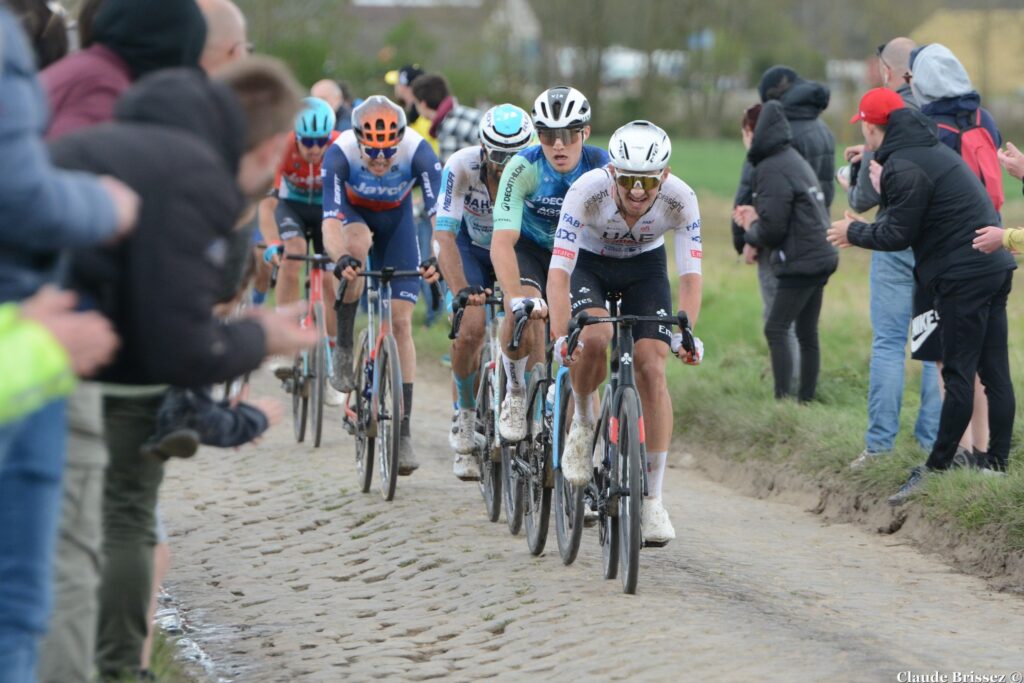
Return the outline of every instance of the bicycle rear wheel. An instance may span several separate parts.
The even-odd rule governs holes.
[[[305,437],[309,401],[308,394],[308,385],[305,374],[305,365],[306,353],[301,353],[295,357],[292,372],[292,397],[293,419],[293,430],[296,441],[302,443]]]
[[[578,553],[583,528],[584,510],[584,487],[573,486],[563,475],[560,466],[555,471],[555,523],[558,546],[563,563],[568,565],[574,562]],[[564,377],[562,382],[555,408],[559,416],[559,464],[569,430],[569,401],[571,393],[568,378]]]
[[[380,492],[385,500],[390,501],[394,498],[398,474],[399,447],[403,401],[401,372],[397,347],[394,337],[388,333],[383,339],[376,358],[378,381],[377,408],[377,440],[379,444]]]
[[[330,362],[325,322],[323,302],[318,301],[313,305],[315,324],[318,334],[318,340],[310,355],[311,365],[310,379],[311,383],[311,427],[313,431],[314,447],[320,447],[322,435],[325,392],[327,373],[327,362]]]
[[[362,492],[367,493],[370,489],[373,473],[375,439],[367,434],[371,419],[370,403],[368,397],[371,391],[371,373],[367,371],[367,366],[370,362],[369,333],[365,329],[360,336],[355,364],[356,388],[348,395],[346,417],[351,425],[356,444],[356,466],[357,476]]]
[[[528,428],[524,459],[529,465],[525,483],[525,520],[528,547],[533,555],[541,555],[546,544],[550,517],[552,488],[550,484],[551,452],[550,432],[546,425],[545,412],[546,391],[549,382],[543,364],[537,364],[531,372],[528,386],[527,421]]]
[[[503,462],[492,457],[495,446],[495,431],[494,408],[492,397],[492,373],[489,368],[489,355],[485,348],[480,366],[481,370],[481,379],[478,395],[476,416],[478,425],[483,425],[485,441],[483,448],[476,451],[480,474],[479,486],[489,521],[496,522],[500,519],[502,496]]]
[[[617,471],[619,496],[618,501],[620,560],[624,593],[634,594],[637,588],[640,550],[643,544],[641,528],[641,511],[643,500],[642,445],[640,441],[639,423],[641,416],[639,400],[633,388],[625,387],[621,396],[618,412],[618,424]]]

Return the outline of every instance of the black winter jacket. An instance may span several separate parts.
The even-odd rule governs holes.
[[[818,83],[800,79],[778,100],[782,104],[792,131],[792,146],[810,165],[818,180],[818,186],[824,194],[826,208],[830,207],[834,197],[835,139],[831,131],[819,117],[829,104],[830,93],[827,87]],[[752,169],[749,162],[745,162],[742,170],[740,183],[735,196],[734,205],[751,204]],[[742,251],[744,241],[742,228],[732,223],[734,246],[738,253]]]
[[[830,221],[823,195],[812,167],[792,146],[792,133],[781,104],[773,101],[765,104],[755,129],[748,159],[753,167],[753,203],[759,217],[745,234],[745,241],[755,247],[772,249],[770,261],[774,275],[780,279],[780,286],[784,286],[784,280],[805,280],[826,277],[836,270],[839,255],[827,240],[826,234]]]
[[[1014,258],[1005,249],[989,255],[971,248],[976,229],[990,225],[1000,225],[1000,220],[982,184],[958,154],[938,141],[935,123],[922,113],[911,109],[898,109],[891,114],[884,139],[874,157],[883,164],[880,211],[874,223],[853,222],[849,227],[848,238],[852,244],[873,250],[898,251],[912,246],[916,262],[915,273],[919,285],[930,287],[934,278],[965,279],[1015,268]]]
[[[162,70],[139,81],[119,102],[115,122],[90,128],[63,137],[50,147],[56,164],[67,168],[111,175],[131,186],[141,197],[141,211],[136,231],[117,246],[78,252],[72,258],[72,286],[112,320],[123,343],[114,362],[99,377],[104,381],[138,385],[167,383],[179,386],[194,386],[222,381],[258,367],[265,354],[265,337],[261,326],[253,320],[223,324],[211,312],[221,290],[230,237],[246,202],[236,184],[236,170],[245,146],[245,116],[232,92],[193,69]]]

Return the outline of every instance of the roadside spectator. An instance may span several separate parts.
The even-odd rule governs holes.
[[[960,131],[979,124],[991,139],[987,161],[990,177],[982,179],[998,213],[1003,202],[1002,175],[998,163],[997,149],[1001,143],[1001,137],[993,117],[980,106],[980,97],[973,87],[966,71],[954,54],[941,44],[930,44],[916,49],[911,53],[912,89],[922,112],[938,125],[938,139],[955,152],[961,153]],[[958,462],[974,465],[986,462],[989,439],[988,406],[980,378],[976,378],[972,419],[960,440],[960,449],[957,454]],[[933,329],[942,327],[941,319],[937,320],[929,296],[924,296],[923,300],[919,298],[915,307],[915,324],[918,328]],[[937,343],[932,342],[929,356],[916,357],[940,361],[941,353]],[[917,353],[929,352],[927,345]]]
[[[978,235],[973,242],[974,248],[987,253],[992,253],[1002,248],[1015,252],[1024,252],[1024,227],[1004,229],[998,226],[988,226],[977,231]],[[1019,180],[1024,179],[1024,154],[1012,142],[1007,142],[1004,150],[999,150],[998,157],[1002,165],[1009,174]]]
[[[438,156],[442,166],[450,156],[463,147],[477,145],[479,141],[479,126],[483,113],[477,109],[461,105],[453,95],[445,78],[438,74],[424,74],[412,82],[412,94],[417,110],[421,116],[431,121],[429,133],[438,140]]]
[[[199,61],[200,67],[209,74],[213,74],[225,66],[250,54],[252,46],[248,43],[246,20],[240,9],[229,0],[196,0],[206,22],[207,33],[203,51]]]
[[[315,83],[310,90],[311,95],[327,102],[335,112],[336,116],[335,130],[340,132],[351,128],[351,113],[352,109],[346,102],[343,90],[339,82],[331,79],[323,79]]]
[[[336,130],[343,132],[351,128],[351,116],[353,109],[356,105],[356,100],[350,85],[347,81],[339,80],[337,82],[342,94],[342,103],[336,112]]]
[[[891,505],[901,505],[919,489],[928,473],[943,471],[953,466],[958,442],[970,421],[974,400],[974,376],[979,373],[988,398],[991,430],[988,466],[996,470],[1006,470],[1015,408],[1008,358],[1006,301],[1016,263],[1005,250],[988,256],[970,247],[978,228],[998,223],[998,216],[982,183],[956,153],[938,142],[933,122],[920,112],[905,107],[901,98],[893,91],[878,87],[865,94],[852,121],[859,121],[866,146],[875,152],[874,173],[884,202],[874,222],[869,223],[848,212],[844,219],[833,223],[828,236],[834,245],[899,251],[909,246],[914,249],[917,280],[934,298],[941,325],[943,367],[942,374],[946,389],[937,438],[926,463],[913,469],[906,483],[888,500]]]
[[[800,381],[797,397],[802,403],[814,400],[820,365],[818,326],[825,284],[838,265],[838,255],[825,237],[830,221],[823,194],[817,186],[814,172],[808,163],[792,146],[792,132],[781,103],[769,100],[758,113],[755,109],[744,118],[755,127],[744,129],[744,141],[748,148],[748,159],[753,167],[752,186],[754,205],[739,205],[733,218],[743,229],[746,243],[767,253],[777,284],[777,290],[764,329],[771,352],[775,398],[780,399],[790,396],[794,361],[787,341],[788,331],[794,324],[800,347]]]
[[[103,374],[106,441],[110,454],[103,504],[103,555],[97,661],[101,677],[137,672],[146,631],[145,616],[150,597],[154,536],[154,508],[163,471],[163,460],[140,454],[140,447],[153,432],[165,385],[197,386],[224,380],[256,368],[268,353],[291,354],[315,341],[315,332],[300,329],[289,311],[261,313],[245,320],[224,324],[213,316],[213,306],[221,290],[226,246],[247,198],[254,198],[266,191],[298,105],[299,93],[290,74],[275,62],[250,57],[226,68],[218,74],[228,86],[207,80],[199,71],[169,70],[149,76],[118,103],[118,122],[67,136],[53,146],[55,159],[67,166],[113,168],[145,196],[140,232],[121,248],[79,255],[73,271],[78,285],[110,309],[126,348]],[[140,164],[138,159],[161,159],[159,166]]]
[[[113,115],[114,103],[135,79],[162,68],[198,65],[205,44],[206,26],[203,16],[194,0],[103,0],[91,24],[90,46],[57,61],[40,74],[53,114],[47,134],[50,140],[82,127],[110,120]]]
[[[931,344],[925,344],[929,325],[923,325],[916,336],[911,337],[911,322],[916,317],[923,321],[932,307],[925,292],[915,299],[914,260],[913,251],[909,248],[900,251],[874,251],[871,257],[869,302],[872,337],[867,404],[868,423],[863,451],[849,464],[854,470],[863,467],[874,458],[892,452],[900,426],[900,415],[903,398],[907,342],[910,336],[912,352],[920,359],[923,352],[934,353],[938,335],[934,335]],[[883,86],[896,92],[908,107],[918,108],[910,87],[910,54],[917,44],[909,38],[897,37],[880,46],[877,55]],[[877,207],[880,199],[869,178],[874,152],[859,144],[847,148],[843,155],[850,164],[849,181],[840,171],[836,179],[847,192],[850,207],[858,213]],[[935,440],[941,407],[940,382],[934,357],[922,362],[920,405],[914,431],[917,442],[926,451],[930,451]]]
[[[830,101],[830,91],[823,85],[802,79],[793,69],[778,64],[767,70],[759,81],[758,91],[762,103],[772,100],[780,100],[792,131],[792,146],[812,167],[818,180],[817,186],[823,191],[827,208],[831,206],[834,191],[833,180],[835,138],[820,117]],[[766,321],[774,300],[776,281],[765,252],[757,253],[758,276],[763,304],[763,315]],[[752,168],[749,161],[745,161],[741,173],[740,183],[734,199],[734,206],[752,204],[751,188]],[[734,246],[737,252],[744,255],[748,263],[754,263],[755,250],[746,245],[741,227],[733,221],[732,226]],[[794,360],[794,373],[799,367],[799,348],[794,328],[789,331],[789,343]],[[794,384],[798,382],[798,376],[794,374]]]
[[[119,181],[54,170],[40,138],[46,123],[45,101],[36,76],[33,57],[17,19],[0,4],[0,154],[0,171],[5,179],[0,198],[0,303],[25,300],[55,278],[59,251],[63,247],[83,246],[124,236],[134,225],[139,199]],[[39,637],[45,632],[52,596],[53,551],[60,512],[61,480],[65,449],[66,402],[58,397],[69,389],[64,371],[49,364],[37,369],[57,383],[38,396],[36,409],[0,428],[0,681],[34,681]],[[93,315],[46,322],[51,308],[65,310],[70,300],[41,305],[38,297],[21,310],[21,319],[32,319],[50,328],[57,340],[66,343],[72,360],[84,373],[101,364],[116,342],[108,325]],[[83,356],[77,346],[90,331],[96,333],[95,346]],[[45,354],[45,338],[36,335],[42,344],[34,351]]]
[[[384,79],[387,84],[394,87],[395,101],[406,110],[407,125],[427,139],[437,154],[438,151],[437,139],[429,134],[431,123],[429,118],[420,116],[416,105],[411,86],[414,80],[425,73],[418,64],[405,65],[400,69],[387,72]]]

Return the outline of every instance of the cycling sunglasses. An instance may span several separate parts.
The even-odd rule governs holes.
[[[537,130],[540,143],[546,146],[553,146],[557,140],[561,140],[563,144],[568,145],[576,143],[580,138],[582,134],[582,129],[578,128],[571,128],[549,129],[546,128]]]
[[[398,151],[398,147],[376,148],[363,146],[362,151],[369,159],[376,160],[382,156],[385,160],[389,160],[396,155]]]
[[[319,137],[315,138],[303,137],[298,138],[300,143],[306,148],[323,147],[327,146],[330,141],[329,135],[328,137]]]
[[[649,191],[659,186],[662,180],[661,176],[616,174],[616,183],[621,187],[627,190],[640,189],[644,191]]]
[[[504,166],[517,152],[509,152],[497,150],[485,150],[487,162],[497,166]]]

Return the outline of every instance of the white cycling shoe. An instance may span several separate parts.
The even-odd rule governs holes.
[[[663,546],[675,538],[675,531],[668,514],[660,498],[644,498],[641,516],[642,533],[645,544],[657,547]]]
[[[453,472],[456,477],[463,481],[476,481],[480,479],[480,474],[476,458],[474,456],[465,454],[455,454],[453,464]]]
[[[284,380],[291,377],[294,364],[294,358],[282,355],[274,355],[267,360],[267,368],[273,375],[279,379]]]
[[[344,405],[347,395],[337,390],[328,383],[325,385],[324,398],[324,403],[329,406],[339,406]]]
[[[499,433],[504,440],[513,443],[521,441],[526,437],[526,399],[525,394],[508,393],[502,403],[499,422]]]
[[[476,413],[475,409],[460,409],[458,412],[456,430],[454,438],[454,449],[457,454],[467,455],[472,454],[475,449],[483,443],[483,435],[478,435],[476,431]]]
[[[584,486],[590,481],[593,467],[591,450],[595,429],[594,425],[588,425],[573,419],[560,462],[560,466],[564,477],[573,485],[579,487]]]

